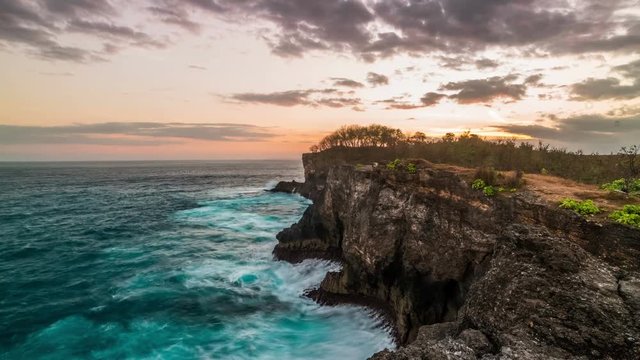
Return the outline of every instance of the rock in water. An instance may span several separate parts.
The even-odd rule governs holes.
[[[272,189],[268,191],[274,192],[289,193],[295,193],[299,192],[300,189],[304,183],[299,183],[294,180],[292,181],[282,181],[278,182],[276,186]]]

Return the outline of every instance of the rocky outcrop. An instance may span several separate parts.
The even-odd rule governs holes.
[[[274,253],[277,258],[293,261],[316,257],[339,260],[344,264],[341,272],[328,274],[318,289],[311,291],[310,296],[324,303],[353,302],[372,306],[387,313],[395,326],[400,349],[376,354],[373,359],[547,359],[551,358],[618,359],[640,359],[640,231],[616,224],[592,222],[545,202],[532,193],[525,191],[489,198],[471,189],[459,171],[419,161],[417,173],[349,165],[346,161],[336,166],[319,154],[306,154],[303,158],[306,182],[304,195],[314,201],[298,223],[280,233]]]
[[[303,187],[304,183],[300,183],[294,180],[292,181],[282,181],[278,182],[274,188],[267,190],[271,192],[284,193],[299,193],[300,189]]]

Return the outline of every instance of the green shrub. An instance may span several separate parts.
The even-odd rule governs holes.
[[[399,166],[401,164],[401,160],[399,159],[395,159],[394,161],[390,162],[386,165],[387,169],[392,170],[396,170]]]
[[[407,171],[411,174],[415,174],[417,171],[417,166],[413,163],[409,163],[406,168],[407,168]]]
[[[619,191],[631,193],[636,192],[640,192],[640,179],[631,180],[629,184],[623,179],[618,179],[609,183],[605,183],[600,187],[604,190],[611,191]]]
[[[483,189],[483,194],[488,197],[491,197],[496,195],[497,191],[494,187],[489,185],[490,186],[485,186]]]
[[[475,176],[476,179],[480,179],[484,181],[486,185],[496,185],[498,177],[498,173],[497,172],[494,168],[490,167],[481,167],[477,169]]]
[[[477,190],[483,190],[486,185],[486,183],[481,179],[475,179],[471,185],[472,189]]]
[[[617,210],[610,214],[609,218],[618,223],[634,227],[640,228],[640,205],[625,205],[622,210]]]
[[[581,215],[594,215],[600,213],[601,211],[597,205],[591,200],[587,200],[581,201],[567,198],[567,199],[562,200],[559,206],[564,209],[571,210]]]

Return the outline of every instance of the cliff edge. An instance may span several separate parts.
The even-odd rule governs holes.
[[[557,206],[539,192],[530,188],[489,198],[469,187],[469,170],[419,161],[415,173],[393,171],[381,166],[359,165],[323,158],[321,154],[304,154],[305,182],[300,192],[313,201],[299,222],[279,233],[274,255],[278,259],[296,261],[311,257],[336,259],[344,265],[340,272],[328,274],[319,287],[309,294],[321,303],[353,302],[366,304],[383,310],[393,322],[400,348],[376,353],[371,359],[640,359],[640,230],[595,218],[587,219]]]

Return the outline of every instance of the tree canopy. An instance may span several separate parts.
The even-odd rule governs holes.
[[[349,148],[362,147],[390,147],[398,145],[401,142],[406,140],[406,137],[401,130],[381,125],[374,124],[369,126],[351,125],[343,126],[332,133],[326,136],[316,145],[312,146],[311,150],[315,152],[327,150],[333,148],[345,147]]]

